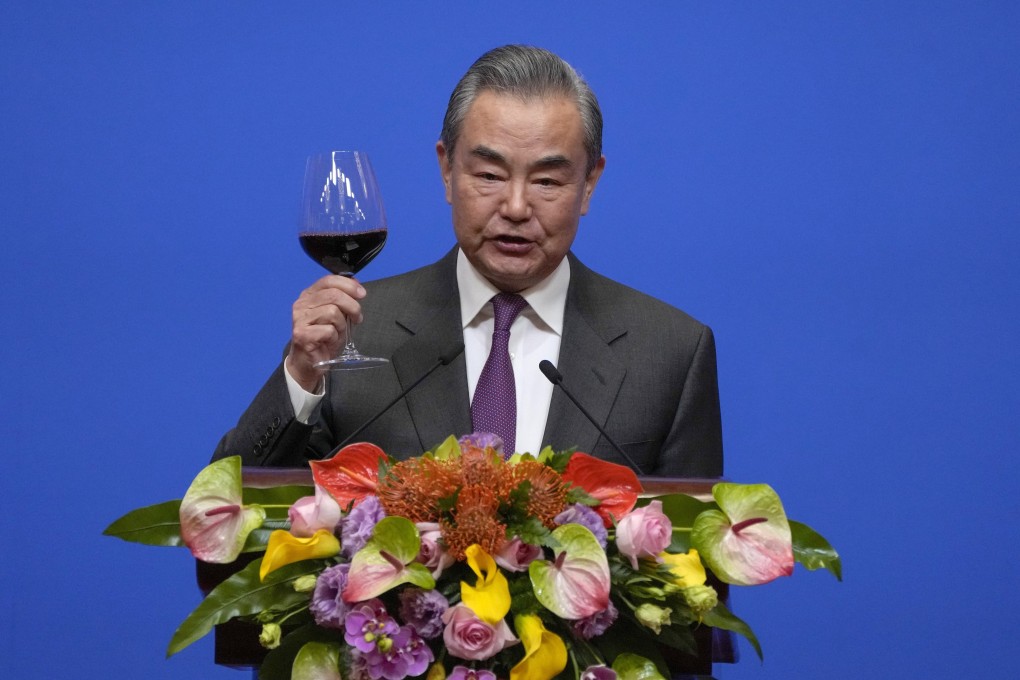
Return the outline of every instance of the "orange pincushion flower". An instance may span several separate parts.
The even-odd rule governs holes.
[[[378,497],[386,513],[391,516],[397,515],[405,517],[413,522],[433,522],[439,520],[439,499],[452,495],[460,484],[460,473],[457,465],[450,461],[439,461],[429,458],[417,458],[404,461],[393,466],[379,484]]]
[[[561,476],[551,468],[542,463],[525,460],[511,467],[514,488],[524,481],[529,481],[531,486],[527,506],[527,512],[541,521],[548,527],[553,527],[553,518],[558,514],[563,511],[567,492]]]
[[[443,536],[448,552],[460,561],[465,559],[465,550],[473,544],[477,544],[490,554],[497,552],[506,540],[506,525],[499,521],[498,512],[500,500],[492,488],[482,485],[472,485],[461,488],[456,505],[449,518],[440,520]]]
[[[507,466],[501,461],[493,449],[483,449],[472,446],[464,446],[460,460],[461,479],[463,484],[472,485],[485,485],[495,489]]]

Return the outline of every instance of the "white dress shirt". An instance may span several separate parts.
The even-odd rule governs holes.
[[[553,273],[537,285],[519,293],[529,304],[512,323],[509,342],[509,351],[514,374],[517,397],[516,447],[518,452],[538,453],[541,448],[553,390],[553,386],[537,367],[544,358],[557,365],[563,329],[564,312],[570,273],[568,260],[564,258]],[[494,314],[491,298],[501,292],[473,267],[462,252],[458,252],[457,278],[460,295],[469,398],[473,399],[475,388],[490,351],[494,326]]]
[[[539,370],[538,365],[544,358],[557,365],[563,329],[563,319],[570,274],[568,259],[564,258],[552,274],[537,285],[519,293],[529,303],[511,325],[509,352],[514,372],[517,396],[517,418],[516,439],[518,452],[538,453],[541,447],[554,387]],[[490,351],[494,324],[494,315],[491,298],[501,292],[471,265],[462,251],[458,251],[456,274],[460,299],[469,399],[473,399],[475,388]],[[324,394],[322,384],[317,394],[307,392],[293,379],[285,368],[284,372],[294,411],[299,422],[310,423]],[[459,436],[468,433],[450,433]]]

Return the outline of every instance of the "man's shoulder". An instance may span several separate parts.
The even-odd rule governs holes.
[[[568,296],[586,312],[593,315],[603,315],[617,318],[654,320],[658,323],[666,323],[690,330],[697,329],[699,332],[707,326],[684,311],[669,303],[592,270],[574,257],[571,259],[572,273],[571,277],[572,291]]]

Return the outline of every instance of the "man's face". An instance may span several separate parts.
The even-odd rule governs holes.
[[[440,141],[436,148],[458,245],[477,270],[502,291],[515,292],[534,286],[554,271],[568,251],[576,235],[580,216],[587,213],[590,198],[604,166],[604,158],[588,173],[581,118],[575,102],[561,96],[538,97],[525,100],[483,90],[470,106],[451,156]]]

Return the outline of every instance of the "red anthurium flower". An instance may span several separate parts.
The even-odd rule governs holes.
[[[356,506],[365,496],[377,494],[379,467],[381,462],[389,461],[388,457],[380,447],[369,443],[355,443],[342,448],[333,458],[321,461],[310,461],[315,483],[325,489],[342,508],[346,508],[353,502]]]
[[[580,487],[601,502],[595,509],[602,518],[606,527],[612,526],[612,517],[618,519],[630,511],[634,506],[642,487],[635,473],[628,467],[605,461],[584,453],[573,453],[563,475],[564,480]]]

